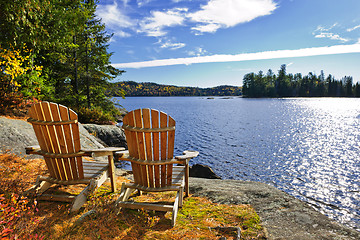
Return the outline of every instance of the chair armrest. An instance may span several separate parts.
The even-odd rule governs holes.
[[[187,150],[183,152],[183,155],[177,156],[175,156],[175,159],[182,160],[186,160],[194,158],[198,156],[200,154],[198,153],[200,152],[191,150]]]
[[[129,155],[129,151],[127,150],[123,150],[125,151],[119,151],[115,152],[114,156],[117,161],[121,160],[125,161],[129,161],[131,159],[128,159]]]
[[[37,152],[41,150],[39,145],[33,145],[35,146],[31,146],[25,147],[26,153],[27,154],[38,154]]]
[[[179,156],[175,156],[175,160],[176,159],[184,161],[185,169],[185,197],[189,196],[189,175],[190,177],[189,170],[189,163],[190,159],[191,159],[198,156],[199,154],[199,152],[197,151],[187,150],[183,152],[183,155]]]
[[[111,155],[116,152],[119,151],[125,150],[125,148],[121,147],[106,147],[108,148],[92,149],[82,149],[80,150],[86,153],[83,155],[88,156],[95,157],[106,156]]]

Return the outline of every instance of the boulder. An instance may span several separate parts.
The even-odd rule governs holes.
[[[38,145],[36,137],[32,127],[27,121],[21,120],[12,119],[4,117],[0,117],[0,148],[1,152],[9,151],[16,154],[24,156],[25,152],[25,146]]]
[[[123,131],[120,127],[112,125],[105,125],[87,124],[83,124],[84,127],[89,133],[98,138],[108,146],[115,147],[123,147],[127,148],[127,145],[125,135]]]
[[[0,148],[1,152],[9,151],[18,155],[25,156],[25,147],[27,146],[38,145],[38,142],[31,124],[24,120],[5,118],[7,117],[0,117]],[[94,149],[103,148],[104,146],[97,141],[95,137],[89,134],[83,126],[79,124],[80,135],[81,147],[85,149]]]
[[[194,165],[190,167],[189,173],[190,177],[194,177],[212,179],[220,179],[222,178],[215,174],[215,173],[210,167],[202,164],[194,164]]]

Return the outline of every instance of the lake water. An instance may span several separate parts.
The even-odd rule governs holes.
[[[350,98],[307,98],[285,99],[256,99],[234,98],[226,99],[219,97],[208,99],[204,97],[129,97],[118,102],[129,111],[139,108],[153,108],[166,112],[176,120],[176,155],[187,149],[200,151],[200,155],[192,163],[201,163],[211,166],[214,171],[224,179],[233,179],[257,181],[270,184],[310,204],[319,211],[333,219],[360,231],[360,99]]]

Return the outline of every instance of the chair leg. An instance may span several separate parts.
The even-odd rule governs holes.
[[[71,207],[70,212],[78,211],[85,203],[87,200],[87,196],[90,194],[92,186],[90,185],[88,185],[80,194],[76,196],[73,202]]]
[[[120,194],[118,198],[115,202],[115,206],[117,206],[120,201],[122,201],[122,199],[125,193],[125,183],[123,183],[120,190]]]
[[[118,207],[118,204],[121,202],[127,201],[133,191],[137,190],[136,189],[126,188],[125,183],[123,183],[121,189],[119,198],[117,199],[115,203],[115,207],[118,208],[117,213],[116,211],[117,216],[120,212],[122,208],[123,207]]]
[[[180,195],[180,191],[178,191],[177,194],[174,204],[173,208],[172,219],[172,226],[174,227],[176,223],[177,213],[178,213],[179,199],[181,197]]]
[[[183,203],[184,191],[182,187],[179,192],[180,192],[179,207],[182,208]]]
[[[189,160],[191,159],[187,159],[185,166],[185,197],[188,197],[189,195]]]
[[[136,189],[127,188],[122,200],[123,201],[127,201],[130,196],[132,192],[136,191]]]
[[[39,196],[40,195],[43,193],[53,185],[54,184],[49,182],[43,181],[41,182],[40,182],[36,188],[36,192]]]
[[[51,186],[50,184],[45,181],[40,180],[40,177],[42,176],[38,176],[34,185],[32,186],[23,193],[23,195],[27,196],[33,194],[37,195],[40,190],[42,194],[44,192]]]
[[[108,172],[109,171],[110,180],[111,182],[111,186],[112,192],[116,192],[116,183],[115,168],[113,158],[113,153],[110,154],[112,155],[108,155],[109,168]]]

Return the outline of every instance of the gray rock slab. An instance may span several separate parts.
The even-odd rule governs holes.
[[[190,192],[196,196],[203,196],[209,198],[214,202],[226,204],[251,204],[260,217],[263,225],[267,231],[269,239],[278,240],[296,240],[333,239],[335,240],[360,239],[360,232],[340,224],[330,219],[326,216],[318,212],[306,203],[272,186],[263,183],[255,182],[232,180],[222,180],[194,178],[190,178]]]
[[[111,125],[105,125],[87,124],[83,124],[84,128],[90,133],[93,135],[98,138],[108,146],[115,147],[123,147],[127,148],[127,145],[125,135],[123,131],[120,127]]]
[[[35,135],[33,128],[31,124],[23,120],[11,119],[4,117],[0,117],[0,150],[3,152],[8,150],[13,153],[23,156],[30,157],[27,155],[25,155],[25,147],[35,145],[39,145]],[[103,148],[104,146],[97,141],[95,137],[89,134],[83,126],[79,124],[81,147],[85,149],[94,149]]]
[[[0,117],[0,149],[2,152],[9,151],[16,154],[24,156],[25,152],[25,146],[38,145],[36,137],[32,127],[28,122],[21,120],[10,119],[5,117]]]

